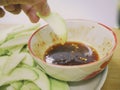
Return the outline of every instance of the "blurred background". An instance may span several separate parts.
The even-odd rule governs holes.
[[[51,10],[59,13],[63,18],[68,19],[87,19],[95,21],[100,22],[111,27],[118,27],[118,5],[120,1],[118,0],[48,0],[48,3],[51,8]],[[26,15],[22,12],[20,13],[22,14],[17,15],[13,15],[7,12],[7,14],[3,17],[5,18],[0,18],[0,23],[13,23],[17,24],[16,23],[20,24],[27,23],[31,23]]]

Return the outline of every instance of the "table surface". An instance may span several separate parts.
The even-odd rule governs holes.
[[[111,60],[108,66],[108,74],[105,82],[101,90],[120,90],[120,29],[116,29],[114,28],[113,30],[116,34],[117,35],[118,43],[117,48],[116,48]],[[0,30],[5,30],[3,29],[8,28],[12,25],[5,24],[1,24],[0,22]]]
[[[109,64],[108,67],[108,74],[105,82],[103,86],[102,90],[120,90],[120,29],[113,29],[115,32],[117,36],[118,42],[117,48],[116,48],[114,53],[112,57],[112,59]]]

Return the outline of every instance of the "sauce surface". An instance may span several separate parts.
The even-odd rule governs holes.
[[[95,49],[89,46],[82,43],[72,42],[67,42],[63,45],[59,44],[54,45],[47,49],[46,53],[45,51],[44,60],[48,63],[60,65],[70,65],[68,66],[73,65],[80,65],[89,63],[97,61],[99,58],[99,56]]]

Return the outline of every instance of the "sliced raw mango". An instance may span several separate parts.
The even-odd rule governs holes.
[[[3,85],[5,86],[1,86],[0,89],[1,90],[7,90],[7,87],[9,87],[9,85]]]
[[[9,85],[5,86],[0,87],[0,90],[18,90],[13,87]]]
[[[21,81],[16,81],[18,82],[14,82],[9,85],[13,87],[14,87],[15,90],[20,90],[21,86],[22,88],[23,82]]]
[[[23,45],[27,44],[28,40],[29,40],[30,36],[27,36],[26,35],[16,38],[11,39],[8,41],[4,43],[0,46],[0,48],[9,48],[21,45]]]
[[[34,83],[42,90],[50,90],[50,84],[48,76],[37,67],[33,67],[23,64],[22,63],[20,67],[28,68],[33,70],[38,74],[38,78],[37,79],[32,81]]]
[[[14,53],[13,55],[8,58],[6,59],[8,59],[3,68],[3,73],[6,74],[10,73],[21,61],[25,58],[25,54],[23,53]]]
[[[21,37],[26,36],[30,37],[35,31],[28,31],[30,32],[26,32],[15,35],[14,38],[18,38]]]
[[[4,48],[0,48],[0,56],[10,56],[12,54],[8,49]]]
[[[51,78],[49,78],[50,80],[51,90],[70,90],[70,89],[67,82],[62,81]]]
[[[25,26],[27,25],[19,26],[19,28],[11,28],[9,31],[9,29],[4,31],[6,32],[6,33],[2,35],[1,33],[0,35],[3,36],[0,40],[1,40],[1,46],[0,47],[3,48],[7,47],[5,48],[9,47],[22,44],[27,44],[28,41],[30,37],[33,33],[34,31],[38,29],[40,25],[38,24],[34,24],[36,25],[31,25]]]
[[[13,83],[9,85],[5,85],[0,87],[0,90],[20,90],[22,83],[23,82],[18,81],[20,82],[13,82]]]
[[[36,24],[32,25],[31,24],[29,25],[22,25],[21,27],[17,28],[13,28],[11,32],[9,32],[4,42],[9,41],[11,39],[15,38],[16,36],[20,36],[18,35],[28,32],[26,33],[32,32],[38,29],[40,25]],[[6,31],[7,31],[7,30],[6,29]]]
[[[39,25],[34,26],[27,26],[21,25],[23,26],[18,26],[14,28],[13,27],[4,34],[2,33],[3,37],[1,35],[0,37],[2,37],[0,40],[0,90],[69,90],[69,88],[67,82],[63,82],[55,79],[56,80],[52,79],[45,74],[43,69],[38,65],[37,64],[30,55],[27,48],[27,43],[29,39],[33,32],[39,28]],[[66,41],[67,35],[66,26],[64,21],[59,15],[55,13],[51,13],[49,16],[45,17],[42,18],[49,23],[53,30],[60,39],[62,41],[60,41],[63,45]],[[57,22],[58,24],[55,23]],[[59,31],[56,31],[57,30]]]
[[[25,46],[23,45],[20,45],[13,47],[7,49],[13,54],[14,53],[20,53],[22,48]]]
[[[23,61],[22,59],[22,63],[27,65],[32,66],[34,67],[35,65],[35,63],[32,57],[29,53],[23,53],[26,54],[26,57]]]
[[[10,86],[9,86],[5,89],[8,90],[16,90],[14,87]]]
[[[39,78],[33,81],[41,90],[50,90],[50,83],[48,78],[47,75],[40,70],[36,68],[33,69],[39,74]],[[56,90],[57,90],[57,89],[56,88]]]
[[[2,72],[0,68],[0,78],[2,76]]]
[[[23,27],[20,25],[16,26],[10,28],[6,30],[0,30],[0,44],[4,43],[4,42],[8,36],[8,34],[12,32],[13,30]]]
[[[40,13],[37,13],[38,16],[42,18],[48,23],[55,33],[59,38],[61,43],[64,44],[66,42],[67,38],[67,28],[64,20],[59,14],[55,13],[51,13],[47,16],[41,16]]]
[[[20,52],[25,52],[26,53],[27,52],[28,54],[28,48],[26,43],[25,46],[24,44],[20,50]]]
[[[33,31],[37,30],[40,26],[39,24],[31,24],[27,25],[24,25],[20,28],[14,30],[10,33],[9,34],[8,36],[14,36],[18,35],[22,33]]]
[[[18,45],[10,47],[0,48],[0,56],[10,56],[14,53],[20,53],[20,52],[24,45]]]
[[[16,68],[8,75],[4,75],[0,77],[0,86],[10,84],[10,83],[22,80],[26,80],[33,81],[37,79],[38,77],[38,75],[35,71],[28,68],[20,67],[21,68]]]
[[[40,90],[40,88],[32,82],[25,81],[24,85],[22,86],[20,90]],[[26,84],[26,82],[27,82],[27,83]]]
[[[1,57],[0,58],[0,69],[2,70],[5,64],[9,57],[10,56],[3,56]]]

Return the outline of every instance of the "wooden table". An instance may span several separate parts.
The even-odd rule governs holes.
[[[105,82],[103,86],[102,90],[120,90],[120,30],[116,29],[113,29],[115,32],[117,36],[118,42],[117,48],[116,49],[114,53],[111,61],[108,66],[108,74]]]
[[[105,82],[103,86],[102,90],[120,90],[120,30],[116,29],[113,29],[115,32],[117,36],[118,42],[118,44],[113,56],[111,61],[108,66],[108,74]],[[3,29],[8,28],[11,26],[7,24],[0,24],[0,30],[5,30]]]

